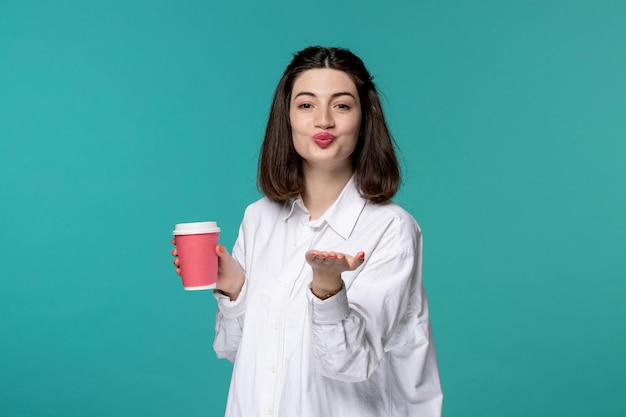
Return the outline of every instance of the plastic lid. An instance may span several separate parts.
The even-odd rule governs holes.
[[[207,233],[213,233],[220,232],[220,229],[215,221],[210,221],[208,222],[200,222],[184,223],[176,224],[175,229],[173,232],[173,235],[200,234]]]

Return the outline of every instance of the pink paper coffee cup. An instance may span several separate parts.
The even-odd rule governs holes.
[[[215,222],[197,222],[193,223],[185,223],[177,224],[173,232],[179,260],[179,264],[182,281],[185,290],[203,290],[215,288],[217,279],[218,267],[218,258],[216,252],[220,229]]]

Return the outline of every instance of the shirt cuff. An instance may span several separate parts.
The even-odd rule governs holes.
[[[245,312],[246,307],[247,281],[245,281],[243,286],[237,299],[233,301],[226,295],[217,291],[214,291],[214,295],[217,301],[218,309],[226,319],[234,319],[242,316]]]
[[[344,284],[337,294],[323,300],[315,296],[310,289],[306,292],[309,299],[310,313],[313,323],[320,324],[334,324],[339,322],[346,318],[350,313],[350,308],[347,297],[347,292]]]

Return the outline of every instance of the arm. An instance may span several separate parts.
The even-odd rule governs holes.
[[[313,357],[322,374],[330,378],[347,381],[360,381],[368,379],[377,368],[385,354],[398,348],[412,344],[428,343],[428,312],[421,284],[421,241],[416,243],[414,248],[395,249],[374,251],[370,259],[348,281],[349,285],[345,286],[334,296],[321,301],[313,293],[309,293],[309,306],[312,323]]]
[[[217,247],[218,261],[218,279],[216,289],[214,293],[218,307],[216,314],[215,335],[213,347],[218,357],[234,362],[241,339],[246,306],[246,279],[244,271],[237,257],[242,255],[243,238],[241,233],[235,245],[232,256],[221,246]]]
[[[229,297],[216,291],[215,296],[218,304],[218,308],[216,313],[215,332],[215,336],[213,344],[213,348],[219,358],[227,358],[230,362],[234,362],[239,346],[241,339],[246,306],[245,299],[245,285],[236,301],[232,301]]]

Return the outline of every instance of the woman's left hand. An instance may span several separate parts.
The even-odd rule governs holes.
[[[311,285],[312,292],[319,298],[327,298],[335,294],[340,291],[343,284],[341,277],[341,273],[348,271],[352,271],[359,267],[364,261],[365,255],[363,251],[359,252],[354,256],[347,255],[342,253],[313,250],[308,250],[305,255],[305,259],[313,269],[313,281]]]

